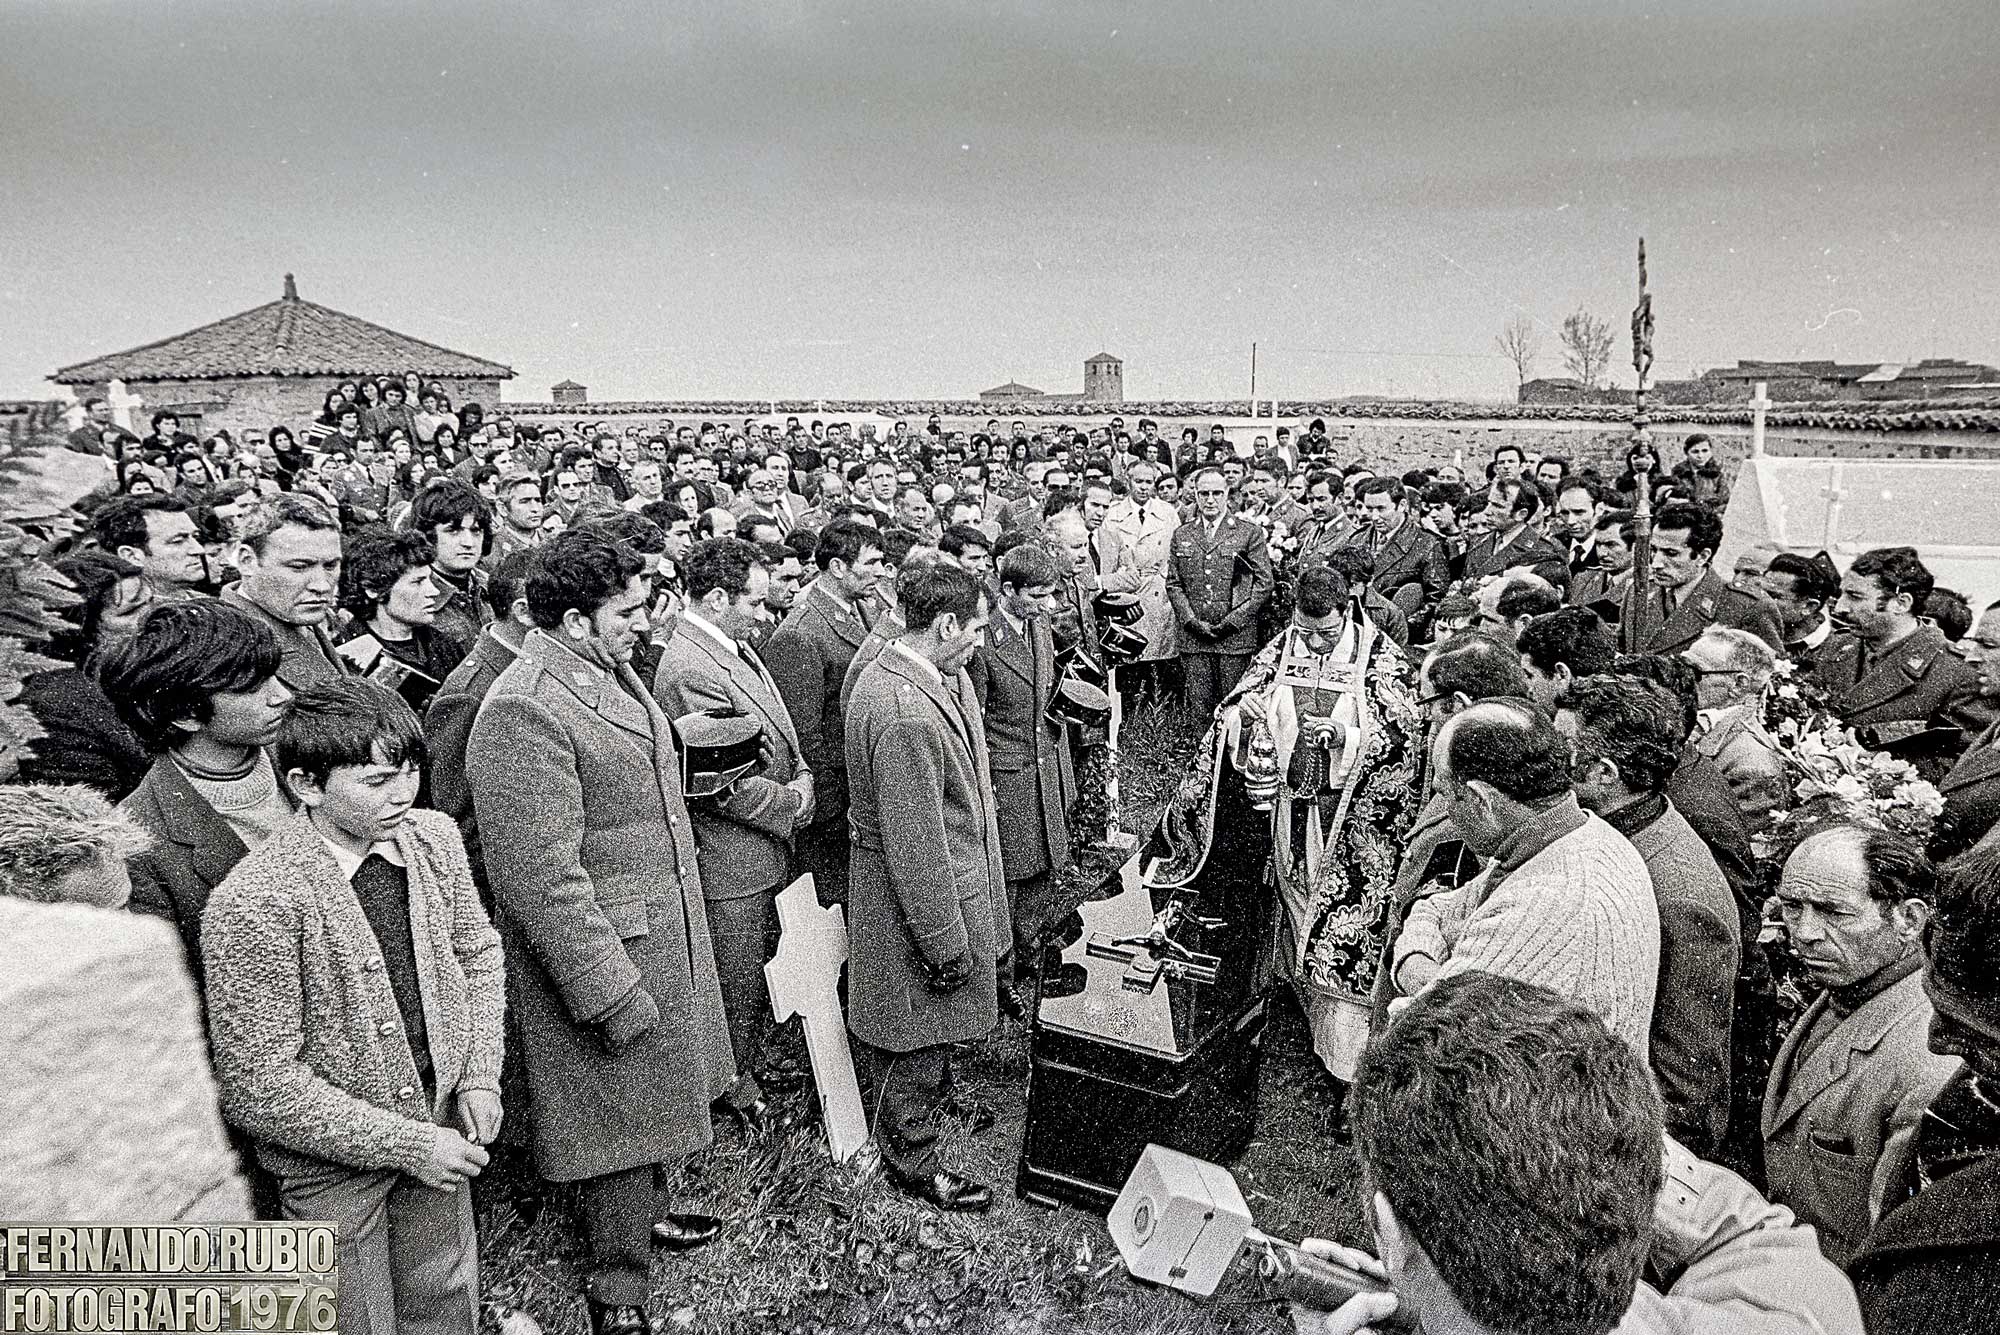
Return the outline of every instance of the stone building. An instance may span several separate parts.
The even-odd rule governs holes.
[[[284,423],[295,430],[316,418],[330,389],[362,375],[398,376],[413,370],[426,382],[442,382],[455,409],[469,402],[497,406],[502,383],[515,375],[509,366],[438,346],[300,298],[292,275],[286,274],[281,299],[159,341],[61,368],[50,378],[87,398],[117,379],[140,402],[132,408],[133,426],[143,434],[150,413],[171,408],[180,418],[183,431],[205,436],[225,427],[239,438]]]
[[[1085,361],[1083,399],[1092,402],[1118,403],[1124,400],[1122,384],[1122,360],[1106,352],[1101,352]]]
[[[588,396],[586,387],[572,380],[564,380],[551,387],[551,402],[558,406],[572,406],[588,404]]]
[[[1048,396],[1043,391],[1012,380],[1002,385],[979,392],[980,401],[1003,401],[1044,398]]]

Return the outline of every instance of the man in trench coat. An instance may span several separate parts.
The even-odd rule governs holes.
[[[964,1109],[950,1100],[950,1044],[982,1038],[997,1022],[996,967],[1009,921],[999,836],[979,706],[963,669],[977,648],[990,610],[977,577],[954,566],[938,564],[905,572],[898,589],[908,630],[858,678],[845,720],[852,842],[849,899],[849,1024],[870,1074],[872,1126],[889,1178],[901,1188],[947,1210],[980,1210],[990,1205],[990,1189],[942,1166],[935,1147],[937,1114]]]
[[[651,1244],[682,1248],[716,1225],[701,1216],[662,1215],[654,1171],[711,1145],[710,1106],[735,1080],[690,820],[670,724],[631,670],[630,654],[645,626],[646,586],[630,550],[586,530],[571,530],[546,543],[526,597],[536,626],[482,704],[468,743],[466,766],[508,961],[509,1001],[522,1047],[535,1166],[547,1181],[579,1183],[586,1239],[585,1280],[595,1330],[643,1335]]]

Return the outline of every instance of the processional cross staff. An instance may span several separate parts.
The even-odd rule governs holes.
[[[1628,600],[1630,623],[1625,640],[1637,650],[1645,644],[1646,622],[1651,611],[1650,546],[1653,516],[1651,468],[1641,471],[1634,462],[1635,497],[1630,565],[1633,597]],[[1657,460],[1651,440],[1647,382],[1653,363],[1654,322],[1651,295],[1648,290],[1645,244],[1642,236],[1638,243],[1639,299],[1631,318],[1632,358],[1637,377],[1632,422],[1631,445],[1644,447],[1655,464]]]

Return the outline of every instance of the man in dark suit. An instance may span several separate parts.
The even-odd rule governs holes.
[[[245,854],[292,817],[293,806],[267,752],[288,712],[293,694],[277,676],[283,659],[272,631],[250,615],[210,599],[156,607],[134,635],[111,651],[101,669],[103,684],[127,724],[157,760],[120,807],[153,836],[153,847],[131,859],[132,910],[165,919],[179,930],[196,984],[201,982],[200,927],[210,893]]]
[[[1256,620],[1273,592],[1274,575],[1262,527],[1228,513],[1228,483],[1222,470],[1208,466],[1193,475],[1196,516],[1176,530],[1172,540],[1166,592],[1182,631],[1182,658],[1187,706],[1205,720],[1242,675],[1257,647]]]
[[[1636,571],[1621,608],[1619,619],[1619,648],[1627,653],[1677,654],[1693,644],[1710,625],[1729,626],[1755,634],[1776,650],[1782,646],[1777,614],[1768,601],[1730,587],[1710,566],[1724,534],[1720,516],[1706,508],[1686,501],[1662,505],[1653,519],[1649,581],[1642,586]]]
[[[497,678],[517,659],[524,637],[533,626],[525,601],[525,583],[535,553],[525,549],[509,553],[494,567],[484,589],[494,617],[456,668],[448,675],[426,710],[424,722],[429,759],[427,775],[430,805],[456,820],[464,840],[473,876],[490,913],[491,907],[475,811],[465,771],[467,743],[478,711]]]
[[[1406,621],[1422,623],[1450,581],[1442,542],[1411,519],[1407,490],[1393,478],[1374,477],[1357,484],[1356,496],[1367,529],[1356,539],[1368,548],[1376,563],[1370,586],[1394,603]]]
[[[1979,673],[1954,653],[1938,628],[1918,619],[1935,581],[1913,548],[1892,546],[1861,553],[1843,576],[1833,612],[1834,635],[1814,658],[1813,672],[1833,711],[1845,726],[1859,730],[1864,743],[1903,754],[1934,779],[1941,777],[1967,745],[2000,718],[1994,701],[1982,696]]]
[[[1039,947],[1053,909],[1052,896],[1057,878],[1072,856],[1067,814],[1076,796],[1075,776],[1063,729],[1050,721],[1045,711],[1057,688],[1058,674],[1049,622],[1063,575],[1059,563],[1041,545],[1029,543],[1010,550],[998,570],[999,614],[991,619],[987,640],[968,666],[982,709],[1011,915],[1014,974],[1023,979],[1037,976]]]
[[[686,568],[688,601],[676,620],[681,624],[665,644],[653,690],[663,709],[673,720],[708,710],[742,714],[760,723],[768,759],[720,795],[691,804],[704,895],[739,1081],[728,1094],[728,1107],[753,1128],[768,1116],[759,1077],[769,1005],[764,969],[768,945],[777,928],[775,896],[789,880],[793,831],[811,818],[815,779],[800,763],[797,735],[775,684],[750,642],[753,630],[769,615],[763,605],[769,574],[752,545],[732,537],[705,541],[691,552]]]
[[[2000,823],[2000,723],[1994,724],[1977,738],[1938,784],[1946,804],[1934,830],[1929,854],[1940,863],[1977,844]],[[1972,630],[1956,646],[1976,673],[1983,700],[2000,706],[2000,602],[1987,606]]]
[[[875,589],[886,573],[882,535],[870,526],[850,518],[831,522],[820,533],[813,557],[821,572],[769,639],[762,654],[798,734],[801,755],[808,770],[816,776],[815,818],[795,833],[799,869],[813,873],[822,902],[844,902],[849,868],[844,732],[841,690],[847,668],[868,635]]]
[[[1491,531],[1468,546],[1460,562],[1458,580],[1466,591],[1474,590],[1487,576],[1526,566],[1561,591],[1569,581],[1567,553],[1538,532],[1535,521],[1547,511],[1550,501],[1547,490],[1532,478],[1496,479],[1489,489],[1486,516]]]
[[[963,670],[977,649],[989,615],[988,599],[972,574],[940,562],[910,572],[901,591],[908,631],[861,674],[850,702],[845,741],[853,836],[849,923],[849,1023],[870,1073],[873,1131],[889,1176],[900,1188],[948,1210],[983,1210],[991,1203],[989,1188],[943,1166],[936,1151],[936,1115],[949,1110],[951,1044],[981,1039],[997,1021],[996,969],[1008,923],[1005,881],[986,743],[975,693]]]
[[[1595,541],[1598,520],[1604,509],[1602,492],[1596,484],[1582,477],[1566,476],[1556,485],[1551,537],[1568,547],[1568,567],[1573,579],[1599,564]]]
[[[1574,571],[1565,598],[1567,605],[1592,608],[1606,622],[1615,622],[1631,580],[1633,521],[1632,512],[1620,509],[1608,509],[1598,514],[1592,534],[1589,565]]]

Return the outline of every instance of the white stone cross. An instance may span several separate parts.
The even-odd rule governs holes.
[[[112,409],[114,421],[120,426],[128,430],[132,430],[132,410],[139,408],[145,403],[143,397],[129,392],[123,380],[114,379],[109,384],[106,395],[107,400]]]
[[[1752,457],[1762,457],[1765,452],[1765,437],[1766,413],[1773,405],[1768,397],[1767,382],[1757,382],[1755,386],[1755,394],[1749,405],[1753,412],[1751,451]]]
[[[775,899],[782,930],[778,952],[764,967],[774,1016],[780,1022],[799,1014],[803,1019],[809,1053],[832,1158],[845,1163],[868,1139],[868,1130],[837,990],[841,966],[848,960],[848,942],[841,906],[820,906],[811,874],[799,877]]]

